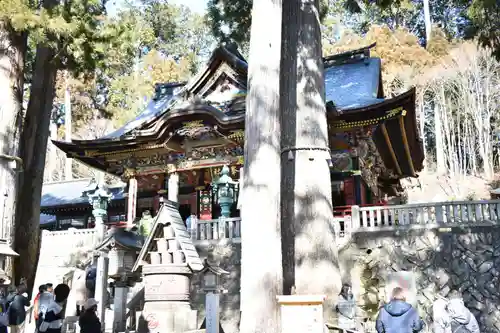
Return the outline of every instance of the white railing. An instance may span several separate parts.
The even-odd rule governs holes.
[[[493,224],[500,224],[500,200],[486,200],[482,201],[456,201],[432,203],[400,205],[388,206],[352,207],[352,229],[390,227],[412,225],[438,225]]]
[[[218,219],[209,220],[205,220],[193,219],[191,222],[191,230],[190,230],[193,242],[194,241],[220,240],[223,239],[240,240],[241,234],[241,218],[224,218],[222,217]]]

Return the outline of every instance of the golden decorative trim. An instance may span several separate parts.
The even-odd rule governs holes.
[[[399,175],[402,175],[402,172],[398,162],[392,145],[389,138],[388,133],[384,122],[381,125],[381,130],[384,137],[386,143],[389,149],[390,154],[393,160],[396,170]]]
[[[85,156],[91,157],[100,156],[115,156],[123,154],[128,154],[140,151],[158,149],[162,148],[167,149],[169,148],[167,143],[163,143],[161,144],[152,144],[139,146],[138,148],[124,150],[109,152],[100,152],[100,154],[98,150],[93,150],[85,151]]]
[[[184,127],[189,128],[193,128],[204,127],[203,122],[203,120],[194,120],[196,121],[184,122],[182,123]]]
[[[387,111],[385,115],[377,118],[367,120],[347,122],[348,121],[342,120],[335,121],[331,124],[333,128],[339,128],[346,129],[356,127],[363,127],[368,126],[375,125],[383,121],[396,117],[398,114],[405,115],[406,111],[401,107],[399,107],[394,109]]]
[[[229,134],[227,137],[231,139],[243,139],[245,135],[245,131],[243,130],[236,130]]]

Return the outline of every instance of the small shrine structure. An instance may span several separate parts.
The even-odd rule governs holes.
[[[53,141],[66,155],[88,165],[120,177],[127,183],[126,204],[126,220],[129,225],[136,223],[136,217],[142,214],[136,210],[141,200],[149,200],[152,216],[158,214],[161,198],[165,195],[172,201],[178,202],[182,221],[194,215],[201,220],[217,219],[221,215],[220,204],[211,188],[220,176],[223,166],[228,166],[228,176],[237,182],[243,163],[245,106],[248,63],[232,44],[216,48],[205,67],[187,83],[157,83],[154,97],[143,112],[120,129],[94,140]],[[346,53],[323,57],[327,115],[331,156],[331,178],[333,204],[336,208],[354,205],[368,205],[378,203],[387,195],[394,196],[403,192],[399,179],[416,176],[423,166],[424,152],[418,133],[415,111],[415,88],[396,96],[386,99],[382,86],[381,59],[369,55],[373,45]],[[236,190],[230,208],[223,211],[233,217],[239,217]]]
[[[191,308],[190,299],[190,292],[191,278],[194,272],[202,271],[204,266],[192,242],[190,233],[188,232],[180,215],[176,203],[168,202],[162,204],[150,233],[131,271],[136,272],[142,267],[144,287],[144,307],[142,313],[142,320],[148,324],[149,333],[164,332],[181,333],[191,330],[197,329],[197,311]]]

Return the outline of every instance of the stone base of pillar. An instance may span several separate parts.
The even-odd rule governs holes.
[[[192,271],[187,265],[181,264],[161,264],[157,265],[147,265],[143,266],[143,271],[145,287],[145,302],[142,314],[138,321],[138,332],[158,333],[162,332],[175,333],[185,333],[184,332],[197,329],[197,310],[191,310],[189,293]]]
[[[190,304],[186,302],[158,301],[154,302],[146,302],[142,314],[139,319],[137,332],[143,332],[158,333],[162,332],[177,333],[182,333],[197,329],[197,310],[192,310]]]

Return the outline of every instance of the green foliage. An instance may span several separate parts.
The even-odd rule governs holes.
[[[97,66],[95,71],[82,75],[72,75],[68,77],[61,73],[58,78],[56,104],[60,105],[64,103],[64,92],[67,84],[71,93],[74,127],[78,130],[93,125],[96,118],[104,117],[112,119],[115,126],[120,126],[137,115],[151,96],[155,83],[186,80],[197,70],[200,60],[207,56],[213,43],[213,39],[203,17],[192,13],[186,7],[170,5],[163,1],[148,1],[141,7],[126,7],[114,17],[105,17],[100,28],[115,36],[115,42],[101,45],[106,55],[104,61]]]
[[[482,45],[491,49],[494,56],[500,61],[500,6],[497,0],[474,0],[468,9],[467,14],[472,23],[468,31],[468,37],[477,36]]]
[[[235,42],[244,48],[248,44],[250,37],[252,0],[208,0],[208,22],[216,39],[221,42]],[[328,11],[328,5],[327,0],[320,0],[320,18],[323,19],[326,15]],[[265,24],[265,22],[261,22],[260,24]]]

